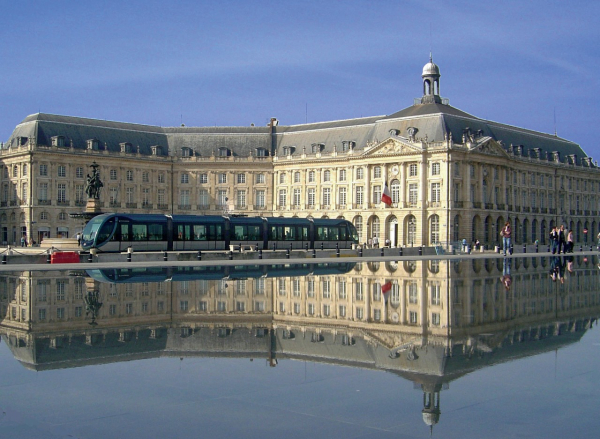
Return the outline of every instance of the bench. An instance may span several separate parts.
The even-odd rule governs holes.
[[[234,245],[230,245],[229,247],[231,252],[237,251],[241,252],[250,251],[256,251],[256,245],[236,244]]]

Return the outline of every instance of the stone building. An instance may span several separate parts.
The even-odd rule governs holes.
[[[391,246],[450,244],[464,238],[491,246],[498,242],[501,225],[508,220],[513,224],[515,243],[545,243],[552,225],[563,224],[574,231],[576,242],[589,242],[598,232],[600,176],[597,165],[576,143],[551,135],[481,119],[449,105],[449,101],[440,96],[440,69],[430,60],[422,71],[423,95],[410,106],[390,115],[287,126],[280,125],[274,117],[267,127],[179,127],[167,128],[36,113],[22,120],[0,151],[0,242],[16,244],[22,235],[37,243],[44,237],[73,236],[84,224],[68,215],[82,210],[86,200],[84,190],[88,168],[95,160],[104,184],[100,199],[103,212],[191,214],[232,214],[346,218],[356,224],[362,244],[377,236],[381,244],[388,240]],[[387,185],[393,202],[389,206],[380,201]]]

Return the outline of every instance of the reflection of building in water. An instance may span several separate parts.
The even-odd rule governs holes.
[[[69,273],[55,271],[14,273],[0,278],[1,333],[17,359],[27,368],[43,370],[161,356],[214,356],[265,357],[274,366],[280,359],[298,359],[388,371],[414,382],[423,392],[423,418],[430,426],[438,422],[440,414],[440,392],[452,381],[479,368],[555,349],[579,340],[600,312],[595,264],[578,259],[571,265],[564,259],[520,258],[508,263],[499,260],[438,261],[346,264],[341,268],[309,264],[265,268],[257,266],[225,268],[225,272],[208,267],[176,268],[166,270],[122,269]],[[85,298],[89,291],[98,291],[102,305],[97,309],[96,325],[90,325],[90,316],[86,317]],[[564,284],[553,280],[548,273],[558,265],[564,269]]]

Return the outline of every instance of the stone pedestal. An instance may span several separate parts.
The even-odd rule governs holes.
[[[90,198],[87,201],[85,212],[88,213],[99,213],[100,211],[100,199]]]

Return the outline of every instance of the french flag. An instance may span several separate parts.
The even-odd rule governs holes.
[[[392,283],[393,282],[389,281],[387,282],[381,286],[381,291],[383,295],[384,299],[385,304],[386,303],[388,302],[389,294],[388,294],[392,288]]]
[[[391,206],[392,202],[391,194],[388,186],[386,182],[384,188],[381,200],[384,203],[388,206]]]

